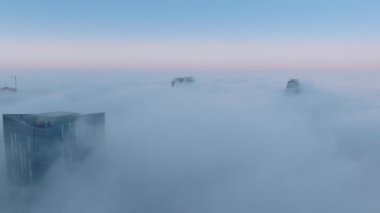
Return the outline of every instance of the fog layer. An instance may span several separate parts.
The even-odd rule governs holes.
[[[19,193],[7,183],[2,129],[0,137],[0,212],[25,212],[30,213],[57,212],[150,212],[154,213],[235,212],[280,212],[284,213],[307,212],[380,212],[380,154],[380,133],[377,129],[380,125],[380,87],[377,83],[380,76],[366,73],[258,73],[250,74],[194,73],[195,83],[170,87],[170,80],[178,75],[167,73],[119,74],[55,74],[25,73],[19,76],[19,94],[0,94],[0,113],[38,113],[54,111],[67,111],[83,113],[106,112],[106,142],[100,153],[94,153],[74,171],[69,172],[57,166],[48,173],[44,184]],[[285,96],[284,91],[287,80],[294,77],[299,78],[304,92],[297,96]],[[10,82],[8,74],[3,73],[0,77]]]

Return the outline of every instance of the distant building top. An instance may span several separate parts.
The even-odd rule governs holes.
[[[172,86],[174,86],[179,83],[181,84],[184,83],[191,83],[195,81],[194,77],[188,76],[190,77],[178,77],[173,79],[171,83]]]
[[[7,92],[16,93],[17,91],[17,77],[15,76],[11,77],[14,79],[14,87],[9,87],[5,85],[4,87],[0,88],[0,92]]]
[[[0,88],[0,92],[17,92],[16,88],[6,87],[8,86]]]
[[[286,93],[291,94],[297,94],[301,92],[301,87],[298,79],[291,79],[287,82],[286,89]]]

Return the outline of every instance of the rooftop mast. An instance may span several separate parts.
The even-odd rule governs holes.
[[[14,80],[15,84],[15,88],[14,88],[17,93],[17,76],[12,76],[12,77]]]

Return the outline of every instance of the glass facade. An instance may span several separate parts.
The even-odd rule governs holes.
[[[4,139],[6,154],[7,170],[9,179],[12,183],[20,185],[33,183],[41,179],[43,176],[58,159],[69,167],[87,156],[93,148],[104,140],[105,114],[99,113],[83,115],[75,113],[60,113],[30,114],[3,114]]]

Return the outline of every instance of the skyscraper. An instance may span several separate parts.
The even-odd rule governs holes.
[[[34,183],[41,179],[53,164],[58,160],[68,165],[78,162],[87,156],[95,146],[104,140],[105,113],[101,113],[82,115],[77,113],[61,112],[52,112],[54,113],[34,114],[3,114],[4,139],[6,154],[7,170],[9,178],[12,183],[20,185]]]

